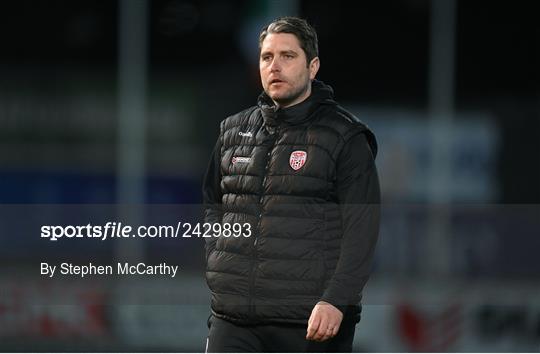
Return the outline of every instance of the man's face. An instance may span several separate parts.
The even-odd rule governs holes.
[[[289,33],[270,33],[265,38],[261,46],[259,66],[262,85],[265,92],[275,103],[281,107],[287,107],[301,102],[309,96],[311,92],[311,80],[314,79],[319,67],[319,61],[318,57],[313,59],[308,67],[305,53],[301,47],[296,36]]]

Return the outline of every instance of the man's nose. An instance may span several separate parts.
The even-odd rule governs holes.
[[[271,63],[270,68],[271,72],[279,72],[281,70],[278,58],[274,58]]]

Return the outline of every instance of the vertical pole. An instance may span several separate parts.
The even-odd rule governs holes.
[[[432,0],[431,5],[429,91],[429,107],[431,140],[431,161],[429,191],[430,218],[428,226],[428,248],[430,273],[441,275],[449,275],[451,264],[450,254],[451,250],[450,217],[449,203],[451,202],[451,151],[452,127],[454,112],[455,45],[456,9],[456,0]]]
[[[117,147],[117,197],[119,221],[130,222],[136,222],[142,220],[142,205],[145,199],[145,166],[146,148],[145,144],[146,116],[147,37],[147,13],[148,5],[146,0],[119,0],[118,51],[118,124]],[[116,253],[117,258],[124,260],[135,259],[142,260],[144,252],[140,242],[118,242]]]

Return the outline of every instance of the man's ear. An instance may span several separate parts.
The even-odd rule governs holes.
[[[311,80],[315,79],[315,78],[320,66],[320,62],[319,57],[316,57],[312,59],[309,65],[310,77]]]

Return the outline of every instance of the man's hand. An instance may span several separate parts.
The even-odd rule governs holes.
[[[338,309],[329,303],[323,301],[319,301],[314,308],[309,319],[306,338],[308,340],[325,341],[333,337],[338,333],[343,317],[343,313]]]

